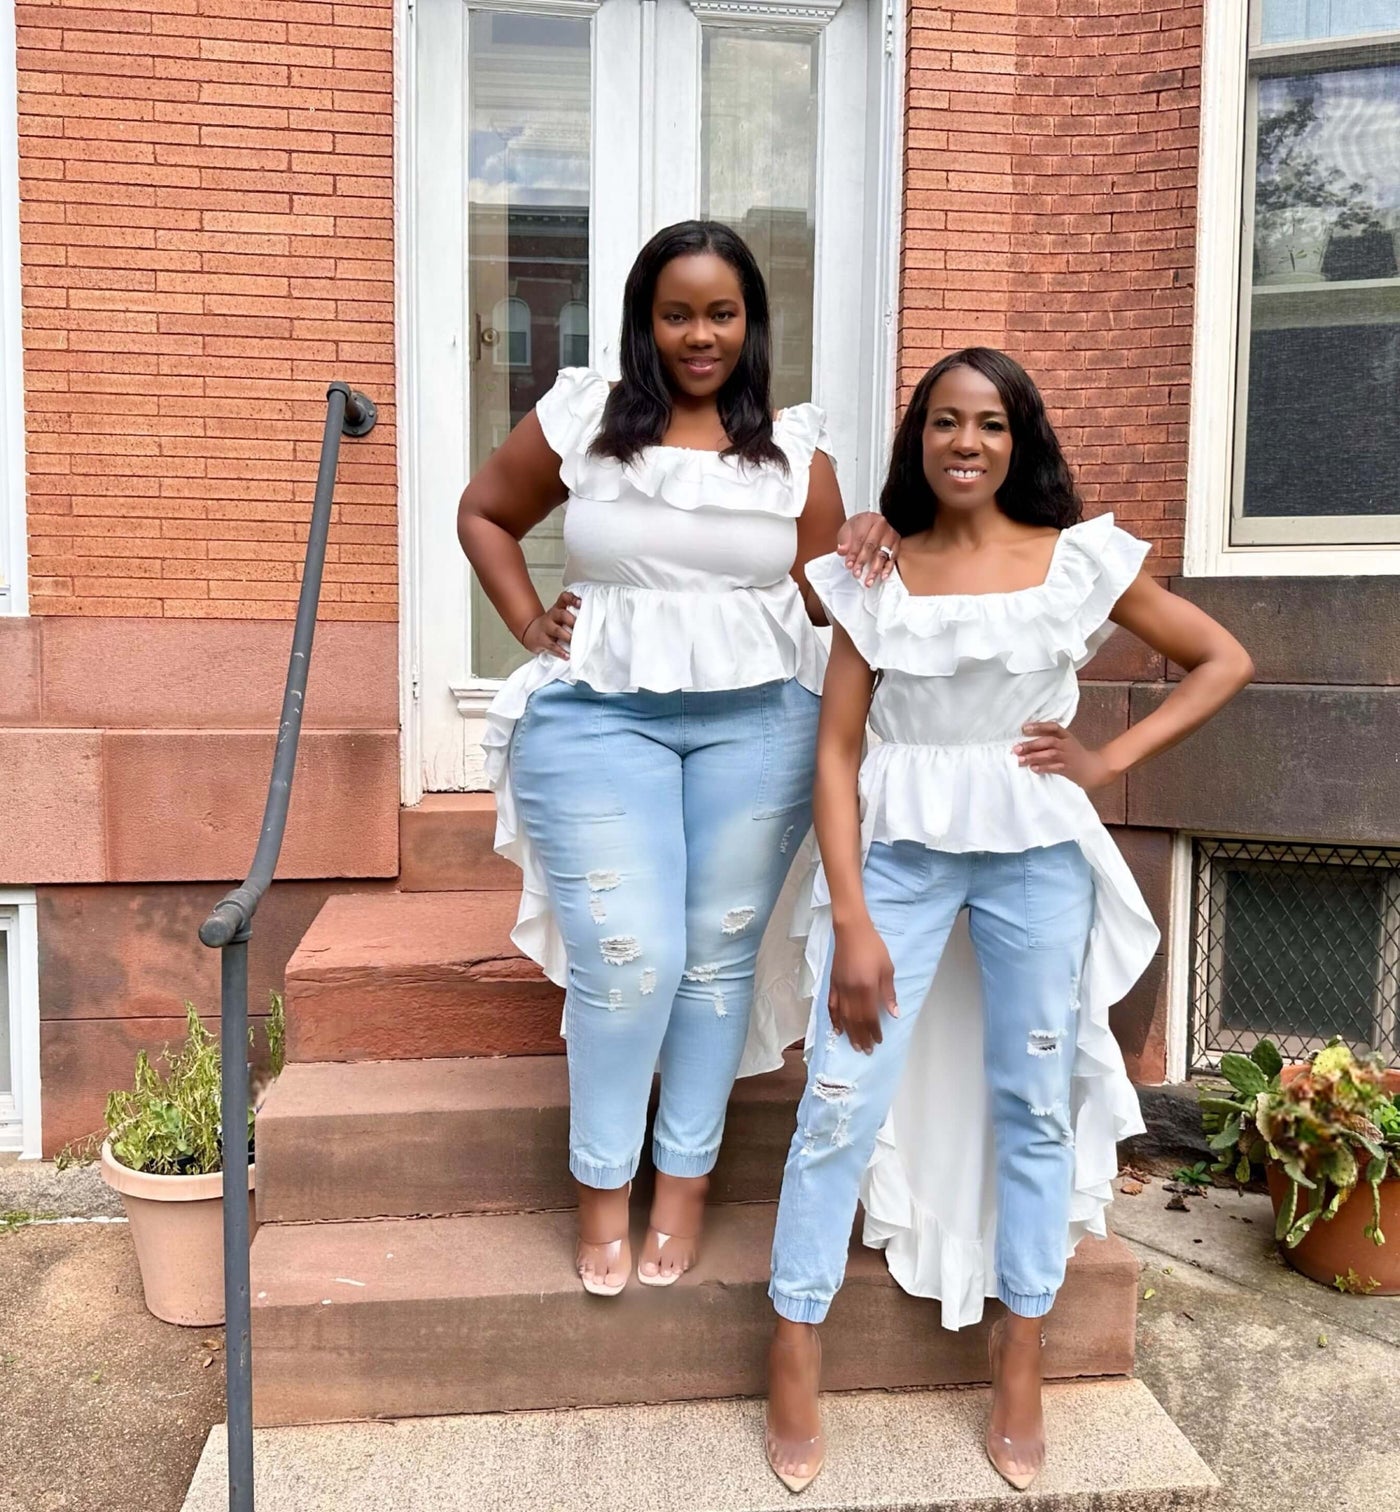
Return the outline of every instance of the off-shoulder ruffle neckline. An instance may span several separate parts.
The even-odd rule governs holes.
[[[548,444],[561,459],[560,477],[573,495],[600,502],[619,498],[625,488],[689,512],[702,507],[797,518],[805,507],[812,454],[826,442],[822,410],[809,403],[788,406],[774,420],[773,438],[788,460],[788,473],[772,465],[756,466],[716,451],[656,444],[648,447],[625,465],[587,450],[598,430],[610,386],[600,373],[587,369],[567,369],[535,407]]]
[[[1112,514],[1105,514],[1065,529],[1058,538],[1044,582],[1021,589],[985,594],[912,595],[897,574],[868,588],[855,581],[835,554],[808,563],[807,577],[834,620],[841,625],[870,666],[920,675],[949,675],[964,662],[1000,662],[1015,673],[1047,669],[1067,660],[1079,667],[1112,631],[1108,614],[1140,569],[1149,547],[1115,526]]]

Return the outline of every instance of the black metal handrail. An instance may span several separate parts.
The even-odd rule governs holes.
[[[259,839],[247,878],[216,905],[198,933],[203,944],[221,953],[221,1125],[226,1132],[245,1129],[249,1104],[247,975],[247,951],[254,914],[273,877],[285,831],[326,552],[341,435],[365,436],[378,420],[374,403],[341,381],[330,384],[317,481],[271,777]],[[249,1278],[248,1147],[246,1138],[226,1137],[223,1141],[223,1255],[224,1265],[229,1512],[253,1512],[253,1471],[250,1282]]]

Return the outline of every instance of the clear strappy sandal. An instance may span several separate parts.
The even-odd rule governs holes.
[[[609,1298],[618,1296],[626,1286],[630,1267],[630,1255],[626,1267],[619,1265],[624,1249],[628,1244],[628,1234],[612,1240],[596,1241],[583,1238],[581,1220],[576,1249],[576,1269],[585,1291],[591,1295]],[[622,1279],[614,1285],[604,1279],[610,1275],[621,1275]]]
[[[657,1242],[656,1262],[657,1273],[649,1275],[642,1268],[646,1261],[639,1260],[637,1272],[638,1281],[644,1285],[654,1287],[669,1287],[693,1266],[698,1255],[699,1235],[683,1236],[674,1235],[649,1227],[643,1243],[643,1253],[647,1248],[654,1234]],[[669,1255],[676,1260],[676,1267],[669,1271],[661,1270],[661,1261],[667,1257],[668,1246],[672,1247]]]

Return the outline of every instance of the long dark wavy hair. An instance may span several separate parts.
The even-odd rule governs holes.
[[[787,459],[774,441],[771,399],[771,329],[767,291],[760,269],[749,247],[731,228],[719,222],[691,220],[662,229],[640,251],[626,279],[620,357],[621,381],[611,390],[591,452],[626,464],[645,448],[660,443],[672,417],[672,395],[653,332],[653,304],[657,282],[663,268],[677,257],[713,252],[735,270],[741,286],[746,318],[745,340],[736,367],[717,395],[718,414],[730,443],[722,454],[755,464],[770,463],[787,470]]]
[[[972,346],[946,355],[922,377],[914,392],[894,440],[889,471],[880,498],[880,512],[901,537],[919,533],[932,527],[939,504],[923,469],[923,436],[932,389],[947,372],[960,367],[969,367],[990,380],[997,389],[1009,420],[1013,451],[1007,478],[995,497],[1000,510],[1010,518],[1021,523],[1066,528],[1082,519],[1082,501],[1037,387],[1018,362],[998,350]]]

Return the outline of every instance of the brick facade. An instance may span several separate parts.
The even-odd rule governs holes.
[[[356,5],[323,0],[22,0],[17,25],[31,605],[33,614],[279,619],[293,614],[329,379],[344,378],[374,396],[382,417],[374,436],[346,450],[337,487],[337,516],[322,594],[323,619],[397,620],[396,491],[393,398],[392,0]]]
[[[1157,544],[1152,566],[1162,576],[1179,570],[1184,530],[1203,0],[914,0],[910,11],[901,393],[944,351],[965,344],[999,344],[1023,362],[1041,384],[1091,510],[1112,509],[1124,525]]]

